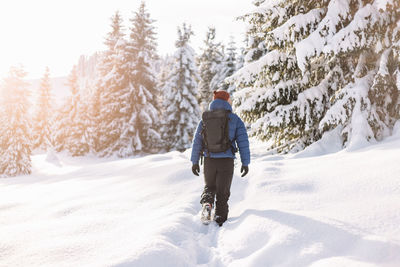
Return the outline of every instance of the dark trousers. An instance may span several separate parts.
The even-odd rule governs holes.
[[[216,197],[215,214],[217,216],[222,216],[226,221],[229,209],[228,203],[234,168],[234,158],[210,158],[206,157],[204,163],[204,173],[205,185],[204,190],[202,194],[200,203],[211,203],[214,207],[214,200]]]

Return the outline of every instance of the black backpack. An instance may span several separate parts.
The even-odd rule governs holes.
[[[220,110],[206,111],[202,115],[202,126],[203,128],[201,133],[203,140],[203,149],[205,149],[209,152],[215,153],[224,152],[230,148],[231,148],[231,142],[229,138],[229,115],[230,111],[228,110],[218,109]]]

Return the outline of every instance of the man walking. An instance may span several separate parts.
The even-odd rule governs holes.
[[[232,113],[231,101],[229,93],[223,90],[214,91],[213,101],[209,104],[209,110],[203,113],[202,119],[199,123],[193,141],[191,158],[192,164],[192,172],[198,176],[200,171],[199,162],[200,157],[205,157],[204,164],[204,175],[205,185],[200,202],[203,206],[202,215],[202,219],[207,225],[211,219],[211,211],[214,206],[215,198],[215,220],[220,227],[227,220],[228,214],[228,201],[230,194],[230,190],[234,168],[235,151],[239,150],[242,165],[241,169],[242,177],[246,175],[249,170],[248,166],[250,162],[250,154],[248,136],[244,123],[236,114]]]

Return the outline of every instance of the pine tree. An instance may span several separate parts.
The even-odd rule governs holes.
[[[88,111],[86,106],[81,100],[80,92],[78,82],[77,71],[76,66],[74,66],[69,77],[68,83],[71,91],[71,96],[69,104],[70,107],[68,117],[69,124],[68,131],[68,138],[66,144],[66,150],[70,152],[72,156],[83,156],[89,152],[89,145],[87,131],[87,117]]]
[[[215,77],[218,72],[219,72],[223,62],[224,57],[222,47],[220,43],[216,43],[215,39],[216,35],[215,27],[209,27],[209,28],[206,34],[206,38],[204,41],[204,47],[202,48],[203,52],[198,59],[199,73],[199,86],[198,90],[200,94],[199,98],[201,105],[201,110],[206,110],[208,106],[212,99],[212,92],[218,89],[218,87],[221,81],[221,76]]]
[[[245,58],[245,49],[244,47],[240,47],[239,52],[237,55],[236,64],[236,70],[240,69],[244,66]]]
[[[246,36],[245,41],[246,45],[247,45],[242,54],[244,57],[243,59],[245,63],[256,61],[268,52],[265,41],[267,36],[267,32],[271,29],[270,23],[274,21],[274,19],[276,23],[279,18],[278,12],[275,13],[273,10],[266,10],[264,13],[263,5],[269,5],[263,0],[254,0],[253,3],[257,8],[252,12],[243,16],[237,18],[248,22]],[[283,11],[285,10],[278,9],[276,11]],[[269,21],[268,15],[272,17]]]
[[[35,116],[33,120],[33,147],[34,149],[38,148],[44,150],[45,150],[52,146],[52,138],[51,134],[53,113],[52,102],[53,100],[51,95],[51,91],[50,78],[49,68],[47,67],[44,75],[41,81],[39,89],[39,94],[37,104],[37,110]]]
[[[27,84],[24,80],[26,73],[22,67],[10,67],[9,76],[4,79],[2,89],[2,110],[0,125],[2,126],[0,134],[0,176],[8,177],[27,174],[31,174],[31,155],[32,137],[30,121],[28,114],[29,103],[28,98],[29,94],[27,88]]]
[[[393,42],[393,51],[392,49],[393,54],[393,58],[398,60],[397,61],[399,63],[400,59],[400,22],[399,24],[398,22],[396,27],[393,31],[393,38],[392,36]],[[400,87],[400,67],[398,63],[397,65],[397,67],[393,68],[394,67],[389,68],[389,72],[393,70],[393,75],[397,89],[399,89]],[[397,101],[397,105],[395,105],[395,109],[397,114],[398,115],[394,117],[400,120],[400,97],[398,94]],[[390,62],[392,62],[392,64],[396,62],[395,60]]]
[[[88,118],[87,126],[88,128],[88,134],[89,150],[95,154],[101,151],[101,145],[99,140],[100,136],[98,134],[100,122],[99,117],[100,119],[100,110],[101,100],[100,95],[101,91],[95,86],[90,92],[87,102],[89,111],[87,112]]]
[[[166,111],[168,107],[164,105],[167,101],[167,97],[164,91],[166,85],[167,85],[171,70],[173,67],[174,62],[174,58],[168,55],[161,59],[160,64],[160,70],[157,77],[157,87],[159,92],[158,95],[158,102],[161,103],[159,110],[160,116],[160,131],[161,137],[164,137],[168,134],[162,132],[166,130],[169,131],[169,127],[168,122],[165,121],[165,117]],[[162,138],[161,145],[162,150],[168,150],[169,146],[167,141],[163,138]]]
[[[108,48],[104,53],[99,68],[99,79],[97,83],[96,90],[100,101],[97,122],[97,126],[95,130],[96,135],[95,139],[97,144],[97,152],[102,156],[116,155],[125,156],[127,147],[126,140],[121,140],[121,136],[128,129],[124,126],[131,116],[132,112],[130,108],[132,102],[129,98],[129,93],[134,89],[130,77],[130,55],[127,49],[127,43],[124,37],[122,21],[118,11],[111,19],[111,24],[112,30],[107,36],[105,43]],[[142,144],[135,142],[129,146],[132,152],[136,150],[141,150]]]
[[[354,136],[362,136],[368,139],[379,136],[383,127],[371,127],[379,130],[375,132],[370,127],[374,119],[368,120],[373,112],[368,94],[378,70],[376,66],[386,49],[392,46],[393,27],[398,17],[398,4],[354,0],[344,1],[333,0],[315,1],[272,1],[255,1],[256,9],[243,17],[250,25],[247,35],[248,44],[244,66],[234,76],[237,85],[241,90],[236,94],[235,103],[237,110],[247,122],[252,123],[252,134],[263,140],[269,140],[278,151],[299,150],[319,139],[323,133],[339,126],[342,128],[341,134],[346,145],[354,132]],[[395,90],[387,90],[382,94],[395,100]],[[356,122],[362,120],[363,126]]]
[[[55,151],[60,152],[65,150],[66,149],[66,145],[68,141],[67,139],[68,137],[68,130],[69,124],[68,115],[70,110],[70,106],[69,104],[70,98],[67,98],[60,108],[57,109],[54,116],[54,123],[52,128],[53,136],[54,147]]]
[[[130,106],[129,109],[131,115],[125,125],[122,138],[126,143],[126,151],[123,152],[124,156],[132,155],[138,151],[149,152],[157,152],[161,146],[161,137],[158,131],[160,122],[158,110],[156,79],[153,70],[153,66],[158,58],[156,51],[155,31],[152,25],[153,21],[146,9],[143,1],[131,21],[132,25],[130,36],[129,47],[131,62],[131,81],[132,85],[131,89],[128,93]],[[138,148],[136,144],[142,144]],[[136,146],[136,150],[131,148]]]
[[[198,76],[195,61],[195,52],[189,44],[190,37],[193,33],[190,26],[183,24],[182,28],[178,28],[178,39],[175,44],[177,49],[173,57],[173,65],[168,78],[162,91],[165,96],[164,104],[165,112],[163,121],[165,122],[163,129],[164,139],[168,145],[168,150],[174,150],[183,151],[190,146],[193,134],[197,125],[199,118],[199,106],[196,99],[197,91],[197,82]]]
[[[160,69],[158,73],[157,78],[158,102],[161,103],[160,108],[160,114],[164,114],[164,105],[162,104],[164,100],[164,95],[162,91],[162,89],[166,84],[169,77],[170,71],[171,70],[173,66],[174,58],[168,55],[164,56],[166,57],[161,58],[160,63]]]
[[[399,110],[397,105],[398,93],[394,74],[396,66],[393,55],[393,49],[387,49],[382,54],[378,71],[374,78],[371,88],[368,93],[368,97],[371,102],[371,113],[370,111],[368,121],[371,126],[377,140],[381,140],[382,138],[391,134],[390,131],[396,120],[399,119],[398,112]],[[386,61],[391,60],[391,63]]]
[[[69,96],[61,109],[56,119],[55,128],[55,147],[57,151],[66,150],[73,156],[83,156],[89,152],[89,143],[87,129],[87,117],[88,111],[81,100],[78,82],[76,66],[74,66],[69,77],[68,82],[71,92],[71,96]]]
[[[227,79],[235,73],[237,66],[236,57],[236,48],[235,43],[233,37],[231,37],[231,39],[228,45],[229,45],[227,49],[227,53],[225,56],[223,63],[220,68],[220,73],[215,76],[219,76],[220,81],[217,89],[221,89],[226,91],[232,94],[234,93],[236,88],[233,82],[229,82]]]
[[[335,33],[327,43],[322,52],[328,54],[327,58],[333,62],[345,62],[345,68],[341,69],[342,76],[347,83],[336,91],[326,115],[320,123],[320,130],[325,131],[335,128],[339,128],[345,145],[350,148],[357,148],[366,144],[370,141],[379,140],[389,135],[398,116],[398,89],[395,82],[395,73],[400,67],[392,62],[398,62],[399,58],[393,52],[398,36],[396,41],[396,32],[399,27],[400,7],[400,2],[381,2],[361,2],[346,26],[342,30]],[[344,111],[347,117],[343,117]]]

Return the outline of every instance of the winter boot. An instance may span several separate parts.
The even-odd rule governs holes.
[[[217,215],[215,217],[215,222],[221,227],[223,224],[227,219],[226,217]]]
[[[211,217],[212,205],[209,203],[203,203],[201,215],[201,219],[202,223],[208,225],[211,221]]]

